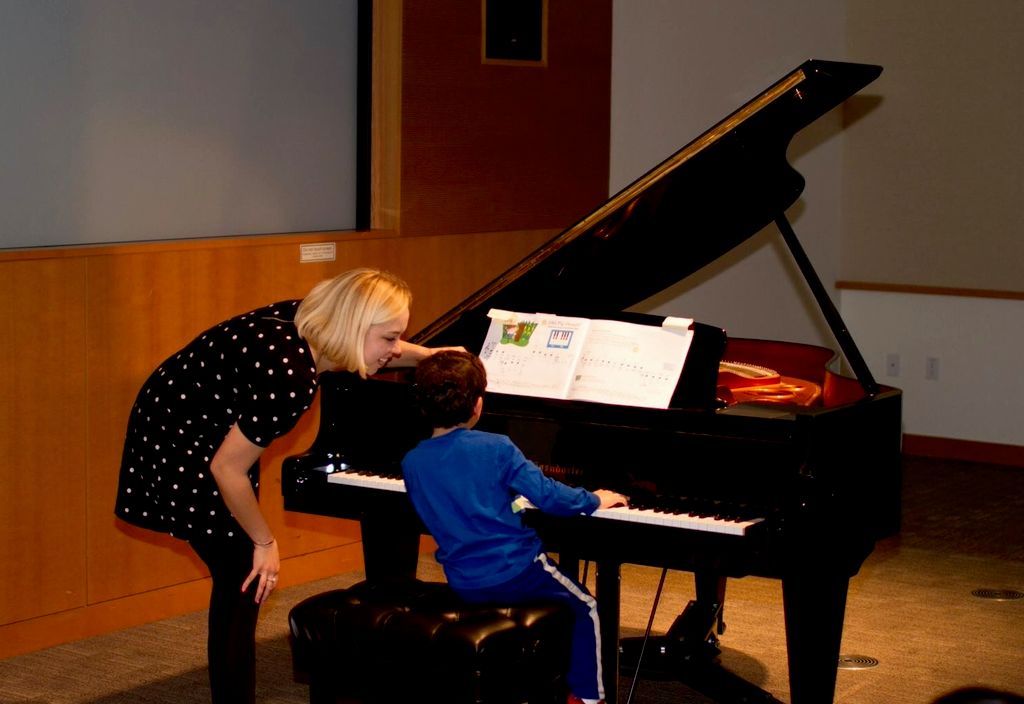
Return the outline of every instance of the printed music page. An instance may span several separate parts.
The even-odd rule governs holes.
[[[613,321],[491,310],[492,321],[479,355],[488,372],[488,392],[667,409],[679,380],[692,339],[691,319],[667,318],[661,327]]]
[[[567,398],[574,368],[579,357],[586,331],[590,324],[589,319],[537,314],[530,314],[491,310],[491,323],[479,354],[488,374],[488,391],[510,394],[563,399]]]

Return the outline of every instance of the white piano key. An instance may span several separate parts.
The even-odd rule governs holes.
[[[329,474],[327,478],[328,483],[338,484],[373,489],[405,493],[404,481],[398,478],[347,471],[342,471]]]
[[[630,507],[615,507],[607,509],[598,509],[591,516],[598,518],[631,522],[644,523],[675,528],[719,533],[733,535],[744,535],[747,529],[763,520],[759,518],[738,521],[680,514],[674,514],[646,509],[638,509]]]
[[[692,530],[730,535],[744,535],[747,529],[763,520],[759,518],[738,521],[702,516],[695,516],[629,507],[615,507],[604,509],[598,509],[590,516],[594,518],[644,524],[687,530]],[[363,488],[405,493],[404,481],[398,478],[347,471],[340,471],[328,475],[327,482]],[[519,502],[525,508],[536,510],[527,500]]]

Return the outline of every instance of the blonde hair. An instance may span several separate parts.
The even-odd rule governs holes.
[[[364,379],[367,375],[367,366],[363,355],[365,341],[369,328],[397,318],[409,309],[412,299],[411,290],[404,280],[388,272],[371,268],[356,268],[318,283],[301,302],[296,312],[295,321],[299,333],[318,354],[337,364],[340,368],[358,373]]]

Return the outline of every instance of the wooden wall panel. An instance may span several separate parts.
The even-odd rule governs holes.
[[[210,589],[209,579],[198,579],[181,584],[59,612],[41,617],[0,625],[0,659],[6,658],[63,643],[207,608]],[[331,574],[359,569],[361,565],[361,547],[356,544],[287,559],[282,566],[288,571],[282,575],[279,588],[319,579]],[[274,611],[267,610],[267,617]]]
[[[611,0],[560,0],[548,3],[547,60],[544,65],[483,64],[481,53],[482,0],[402,3],[401,120],[401,232],[409,235],[567,227],[603,203],[608,197],[610,135],[612,8]]]
[[[208,326],[271,301],[303,296],[315,282],[355,266],[380,266],[407,278],[415,293],[409,333],[413,333],[551,237],[554,230],[536,231],[411,238],[385,234],[337,233],[0,253],[0,391],[4,401],[0,415],[0,526],[9,538],[0,542],[0,559],[19,568],[0,584],[0,657],[205,606],[205,567],[181,541],[123,524],[112,515],[124,430],[134,397],[151,370]],[[358,568],[358,526],[352,522],[284,512],[281,499],[280,465],[285,457],[307,450],[317,433],[317,404],[291,433],[275,442],[263,456],[261,504],[283,549],[282,585]],[[298,260],[300,244],[332,241],[338,250],[335,262],[303,264]]]
[[[55,259],[40,262],[0,261],[0,532],[0,564],[5,566],[0,585],[0,623],[34,617],[82,605],[86,602],[86,509],[84,496],[86,425],[87,407],[82,353],[86,337],[84,291],[85,261]]]
[[[380,266],[405,278],[415,291],[409,333],[420,329],[607,198],[611,0],[571,0],[550,4],[549,65],[539,68],[480,65],[480,0],[446,0],[442,3],[374,3],[391,8],[376,26],[377,97],[386,103],[375,118],[375,223],[390,230],[367,233],[321,233],[0,252],[0,390],[4,403],[0,418],[0,529],[0,564],[17,566],[0,584],[0,657],[202,607],[207,593],[204,568],[182,543],[120,524],[112,513],[124,428],[135,395],[151,369],[204,329],[227,317],[273,301],[304,295],[315,282],[355,266]],[[283,512],[279,469],[283,458],[308,448],[318,428],[316,406],[290,435],[278,440],[263,456],[261,503],[283,548],[282,586],[358,567],[358,528],[351,522]],[[336,261],[300,264],[301,243],[335,243]]]
[[[269,264],[249,249],[186,249],[89,257],[87,376],[91,406],[88,456],[89,478],[90,555],[90,600],[101,601],[203,577],[202,563],[179,541],[116,521],[112,512],[124,430],[133,399],[146,378],[159,363],[207,327],[237,312],[243,312],[268,278]],[[161,568],[151,569],[155,561]],[[233,264],[224,264],[229,256]]]

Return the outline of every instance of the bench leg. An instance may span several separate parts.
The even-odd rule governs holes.
[[[309,677],[309,698],[310,704],[336,704],[336,699],[334,695],[333,687],[325,675],[317,672],[310,672]]]

